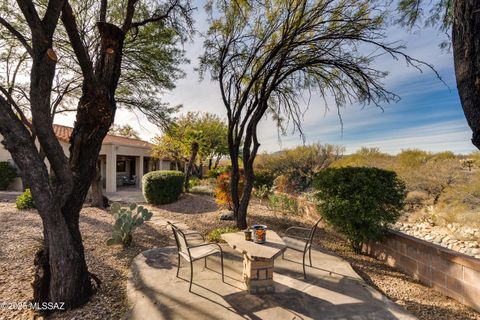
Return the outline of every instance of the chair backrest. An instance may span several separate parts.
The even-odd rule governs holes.
[[[318,225],[322,219],[322,217],[320,217],[312,227],[310,230],[308,238],[309,238],[308,243],[312,243],[313,238],[318,226]]]
[[[179,251],[184,253],[189,254],[188,245],[185,234],[176,226],[170,222],[168,220],[167,222],[170,226],[172,229],[175,239],[177,247]]]

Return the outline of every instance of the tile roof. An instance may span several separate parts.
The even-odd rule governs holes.
[[[150,147],[152,146],[149,142],[138,139],[130,138],[108,134],[104,139],[102,143],[107,143],[125,145],[131,146],[146,147]],[[73,130],[73,128],[65,126],[54,124],[53,126],[54,132],[57,137],[60,141],[68,143]]]

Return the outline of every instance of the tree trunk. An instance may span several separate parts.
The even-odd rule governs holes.
[[[454,21],[452,31],[452,39],[455,70],[457,86],[463,110],[469,126],[473,132],[472,137],[472,143],[480,150],[480,1],[476,0],[456,0],[454,3]]]
[[[185,191],[188,192],[189,192],[189,182],[190,178],[194,165],[197,154],[199,150],[199,144],[196,142],[192,142],[191,147],[191,156],[188,163],[185,178]]]
[[[89,274],[84,255],[84,251],[78,223],[68,222],[64,217],[59,209],[51,208],[57,210],[56,219],[44,219],[44,247],[37,254],[35,261],[37,271],[34,283],[34,301],[39,302],[63,302],[65,308],[73,308],[85,304],[89,299],[92,293],[92,288]],[[47,214],[52,216],[52,211]]]
[[[101,177],[101,172],[100,165],[97,163],[95,174],[92,181],[91,188],[91,205],[94,207],[100,208],[104,208],[103,191]]]

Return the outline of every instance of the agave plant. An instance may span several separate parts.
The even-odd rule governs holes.
[[[135,229],[146,221],[150,220],[153,214],[152,212],[142,206],[138,206],[135,204],[131,204],[127,207],[122,208],[119,203],[113,203],[111,206],[111,212],[115,218],[115,223],[113,226],[112,237],[107,240],[107,245],[121,244],[125,247],[127,247],[131,244],[132,240],[132,235]]]

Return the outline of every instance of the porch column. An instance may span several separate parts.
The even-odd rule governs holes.
[[[117,157],[115,147],[114,145],[111,146],[111,150],[110,152],[106,154],[106,166],[105,170],[106,176],[106,192],[116,192],[117,190],[117,180],[116,163]]]
[[[144,156],[138,156],[140,157],[136,157],[136,166],[135,170],[137,178],[136,183],[137,188],[138,187],[141,187],[141,181],[144,174]]]

